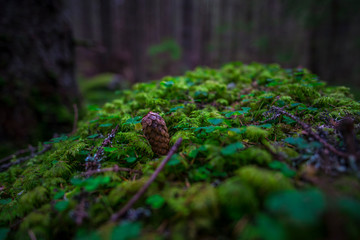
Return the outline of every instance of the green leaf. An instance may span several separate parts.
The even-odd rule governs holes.
[[[291,107],[295,107],[300,105],[302,103],[294,103],[290,104]]]
[[[343,212],[355,220],[359,222],[360,220],[360,202],[354,199],[347,197],[341,197],[341,198],[337,200],[337,204],[341,210]]]
[[[221,153],[226,156],[231,155],[235,153],[239,150],[244,148],[244,146],[241,142],[238,142],[231,144],[227,146],[221,150]]]
[[[136,116],[136,117],[128,119],[124,124],[124,125],[131,124],[136,124],[141,122],[142,117],[140,116]]]
[[[251,108],[249,107],[242,107],[242,110],[238,111],[234,111],[225,113],[225,117],[227,117],[227,118],[232,116],[234,115],[238,116],[236,115],[244,115],[248,113]]]
[[[218,125],[222,123],[224,120],[224,119],[215,118],[211,118],[207,120],[209,121],[208,122],[214,125]]]
[[[281,216],[285,217],[287,221],[290,221],[297,224],[315,224],[321,217],[325,209],[325,199],[323,195],[320,191],[315,189],[300,191],[286,191],[273,195],[266,200],[265,204],[267,208],[272,212]]]
[[[98,232],[89,230],[90,229],[80,229],[76,232],[75,239],[76,240],[101,240],[101,238]]]
[[[196,98],[204,98],[208,96],[208,93],[204,91],[196,91],[194,95]]]
[[[65,135],[60,137],[54,138],[53,138],[49,141],[53,143],[58,143],[64,141],[68,139],[68,136]]]
[[[117,148],[113,147],[103,147],[104,151],[107,152],[112,152],[117,150]]]
[[[266,124],[258,125],[258,127],[265,128],[271,128],[272,126],[272,124],[268,124],[270,123]]]
[[[136,161],[138,159],[136,157],[132,156],[128,157],[127,156],[126,160],[128,163],[132,163]]]
[[[65,193],[64,191],[61,191],[57,192],[54,196],[54,198],[55,200],[63,198],[63,197]]]
[[[140,223],[136,222],[122,221],[122,223],[114,228],[114,229],[111,236],[111,240],[128,240],[136,238],[140,236],[141,228],[141,227]]]
[[[86,150],[82,150],[78,153],[81,155],[87,155],[91,152]]]
[[[318,109],[319,108],[311,107],[306,108],[310,111],[317,111]]]
[[[295,138],[293,137],[289,137],[283,140],[283,141],[288,143],[292,145],[299,146],[297,147],[303,148],[305,147],[306,148],[308,144],[306,140],[302,138],[299,137]]]
[[[73,136],[68,139],[71,141],[72,141],[80,139],[80,136]]]
[[[211,174],[211,172],[205,167],[207,166],[202,166],[190,172],[189,176],[195,181],[200,181],[205,180],[210,178]]]
[[[101,110],[101,107],[100,109],[98,105],[88,105],[87,107],[89,111],[97,111]]]
[[[189,157],[194,158],[196,157],[199,152],[199,148],[192,150],[188,155]]]
[[[290,125],[291,124],[296,123],[296,121],[289,117],[285,116],[283,116],[283,120],[285,123]]]
[[[279,100],[277,101],[276,102],[277,106],[281,107],[285,106],[285,102],[283,100]]]
[[[290,177],[294,177],[296,175],[296,171],[293,170],[288,167],[288,165],[282,162],[278,161],[274,161],[269,164],[269,167],[273,169],[280,170],[285,176]]]
[[[109,127],[113,125],[112,123],[106,123],[104,124],[100,124],[99,127]]]
[[[0,227],[0,240],[5,240],[7,237],[7,235],[10,230],[10,228],[6,228]]]
[[[93,139],[99,136],[99,134],[94,134],[87,137],[89,139]]]
[[[165,82],[161,82],[161,85],[167,88],[171,88],[174,84],[174,82],[172,81],[169,81]]]
[[[100,185],[104,185],[110,182],[110,180],[111,180],[109,176],[99,176],[95,178],[90,178],[86,179],[84,188],[85,188],[86,191],[93,191],[97,189]]]
[[[178,164],[181,163],[180,158],[179,160],[179,156],[178,154],[174,154],[171,158],[167,164],[169,166],[173,166]]]
[[[72,185],[79,186],[85,181],[87,180],[83,180],[78,178],[74,178],[70,180],[70,182]]]
[[[0,205],[4,205],[9,203],[13,200],[11,198],[7,198],[5,199],[0,199]]]
[[[62,211],[66,210],[69,205],[69,201],[65,200],[67,201],[59,201],[55,203],[54,208],[59,211],[61,212]]]
[[[229,131],[236,132],[234,133],[241,134],[246,132],[246,128],[230,128]]]
[[[309,143],[304,139],[300,137],[295,138],[291,137],[289,137],[283,140],[283,141],[288,143],[292,145],[294,145],[300,149],[316,149],[321,147],[322,146],[320,142],[314,141]]]
[[[220,127],[210,126],[206,126],[208,127],[199,127],[194,129],[195,132],[202,130],[205,130],[206,133],[210,133],[214,131]]]
[[[83,179],[75,178],[71,179],[71,184],[72,184],[79,187],[85,187],[83,188],[87,191],[92,191],[96,190],[99,186],[108,184],[111,180],[112,179],[108,176],[99,176],[95,178],[91,177],[87,179]]]
[[[147,198],[146,201],[147,204],[151,205],[152,208],[157,209],[161,208],[165,202],[164,198],[160,195],[157,194],[153,195]]]
[[[264,240],[286,240],[286,232],[283,226],[276,220],[264,214],[258,214],[256,218],[256,222],[258,227],[258,231]]]
[[[185,107],[183,106],[176,106],[178,107],[174,107],[170,109],[169,113],[175,112],[179,109],[183,109]]]
[[[89,123],[94,123],[100,120],[98,119],[92,119],[94,120],[90,120]]]

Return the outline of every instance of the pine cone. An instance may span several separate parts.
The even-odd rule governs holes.
[[[170,140],[168,132],[165,121],[164,120],[159,114],[153,112],[149,112],[142,120],[141,122],[144,134],[150,143],[151,146],[154,153],[160,155],[165,155],[168,153],[169,149],[169,142]]]

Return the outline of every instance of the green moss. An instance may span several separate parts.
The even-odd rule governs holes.
[[[212,239],[217,238],[232,239],[240,232],[261,239],[272,231],[280,231],[286,227],[286,237],[293,238],[301,230],[303,240],[315,236],[320,239],[329,237],[325,229],[327,222],[322,218],[317,218],[309,229],[298,229],[295,223],[299,220],[300,208],[307,198],[307,194],[280,194],[284,190],[303,191],[310,183],[303,180],[312,175],[308,162],[322,164],[322,146],[314,142],[299,124],[287,116],[270,113],[272,106],[280,107],[311,126],[314,132],[322,131],[321,135],[338,149],[343,150],[344,145],[341,138],[329,122],[334,121],[349,115],[354,118],[356,131],[359,136],[360,103],[353,100],[347,88],[339,87],[328,87],[306,69],[283,69],[278,65],[230,63],[219,69],[200,68],[187,72],[184,76],[166,77],[159,81],[137,84],[131,89],[109,94],[111,99],[102,106],[89,105],[83,120],[79,121],[76,133],[72,136],[64,135],[50,140],[52,149],[21,164],[13,166],[0,174],[0,226],[13,226],[18,223],[18,227],[11,228],[10,238],[27,238],[30,230],[40,239],[90,237],[99,236],[110,238],[115,231],[123,231],[123,225],[109,222],[111,215],[120,210],[133,195],[146,183],[164,158],[154,155],[150,145],[141,130],[140,121],[149,111],[156,111],[165,119],[169,132],[171,146],[180,136],[184,139],[177,152],[146,191],[132,207],[131,212],[123,218],[132,221],[129,226],[136,225],[137,234],[144,238]],[[336,195],[354,199],[352,206],[356,207],[358,182],[353,173],[346,172],[344,178],[333,177],[331,184]],[[136,169],[142,172],[114,171],[99,172],[90,177],[82,176],[87,163],[97,160],[94,169],[114,168],[115,164],[122,168]],[[118,124],[119,129],[110,143],[103,147],[105,139]],[[338,208],[348,212],[348,206],[325,206],[325,215]],[[276,209],[269,209],[266,203],[275,195]],[[81,225],[75,222],[80,210],[86,213]],[[283,199],[286,203],[285,214],[290,214],[294,221],[287,222],[282,207]],[[329,178],[322,176],[321,167],[315,177],[326,183]],[[353,227],[357,225],[350,215],[347,224]],[[326,190],[322,192],[327,202],[332,196]],[[94,92],[96,88],[89,85],[85,87],[87,92]],[[150,209],[150,215],[143,216],[137,213]],[[98,82],[102,85],[109,80],[105,80]]]
[[[283,190],[293,189],[293,186],[289,179],[285,177],[280,173],[267,170],[252,166],[248,166],[241,168],[236,172],[240,179],[246,183],[250,186],[254,188],[258,196],[264,197],[272,193]]]
[[[272,157],[270,153],[262,149],[255,147],[250,147],[239,153],[239,158],[242,159],[243,162],[247,164],[257,164],[264,165],[269,163],[272,161]]]
[[[59,162],[54,163],[52,167],[48,170],[44,176],[46,178],[61,178],[68,179],[71,175],[72,174],[71,167],[66,163],[62,161],[57,161]]]
[[[255,126],[248,126],[246,129],[245,134],[245,138],[249,139],[249,141],[256,142],[258,142],[268,136],[269,132],[268,131]]]
[[[234,177],[229,179],[225,182],[220,185],[217,190],[219,199],[221,206],[224,210],[224,212],[228,217],[232,219],[237,220],[241,219],[244,215],[253,213],[257,210],[258,206],[258,200],[255,195],[253,189],[246,184],[238,177]]]
[[[20,230],[18,234],[18,237],[22,236],[26,237],[27,236],[29,231],[32,231],[37,238],[45,238],[43,239],[49,238],[50,234],[51,221],[50,210],[51,212],[51,207],[50,205],[46,205],[39,209],[39,211],[33,212],[26,216],[20,226]]]
[[[23,212],[27,212],[31,210],[35,209],[48,201],[48,191],[45,187],[39,186],[32,190],[22,195],[19,201],[19,203]]]

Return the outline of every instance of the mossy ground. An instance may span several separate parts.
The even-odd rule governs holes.
[[[72,136],[64,136],[51,140],[52,149],[21,164],[13,166],[0,174],[0,239],[27,239],[34,235],[38,239],[130,239],[134,238],[147,239],[326,239],[339,236],[343,239],[360,239],[360,187],[358,165],[349,166],[346,160],[327,152],[321,144],[310,137],[297,122],[286,116],[281,115],[274,117],[269,111],[273,105],[281,108],[299,118],[340,151],[345,151],[346,147],[341,136],[329,122],[335,122],[345,116],[351,116],[355,122],[355,132],[359,140],[360,103],[353,99],[346,87],[328,87],[305,69],[283,69],[277,65],[230,63],[219,69],[198,68],[179,77],[166,77],[159,81],[137,84],[130,90],[124,90],[118,93],[118,98],[101,106],[90,105],[86,119],[78,123],[78,131]],[[110,222],[111,215],[119,210],[149,178],[163,158],[154,155],[148,142],[141,133],[140,120],[150,111],[159,113],[166,121],[172,144],[180,137],[184,139],[182,145],[147,191],[120,222]],[[141,170],[142,175],[126,172],[103,172],[87,178],[79,176],[85,171],[85,165],[95,159],[100,169],[117,166]],[[100,158],[95,154],[115,125],[119,125],[119,130]],[[323,160],[338,161],[329,167]]]

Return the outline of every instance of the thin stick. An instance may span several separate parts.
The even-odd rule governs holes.
[[[339,156],[347,158],[349,157],[349,154],[347,154],[338,150],[333,146],[330,144],[325,140],[321,138],[318,134],[314,133],[310,126],[303,122],[297,117],[278,107],[272,106],[272,110],[273,110],[289,117],[296,121],[298,124],[302,126],[302,127],[306,132],[317,140],[324,145],[325,148]]]
[[[141,175],[141,171],[140,170],[136,170],[129,168],[124,168],[117,166],[119,165],[114,165],[113,167],[109,168],[98,169],[94,170],[90,170],[86,172],[84,172],[79,176],[90,176],[97,173],[108,172],[112,172],[110,171],[116,172],[121,171],[133,173],[140,173]]]
[[[31,240],[37,240],[36,236],[32,230],[30,230],[32,229],[28,230],[28,234]]]
[[[38,155],[40,155],[47,151],[51,149],[52,145],[44,145],[44,149],[40,151],[39,151],[33,155],[25,157],[20,158],[16,160],[16,161],[1,165],[0,168],[0,172],[2,172],[6,170],[12,166],[14,165],[21,164],[21,163],[26,161]]]
[[[30,151],[30,148],[26,148],[26,149],[19,150],[12,154],[0,160],[0,164],[4,163],[11,160],[13,157],[18,155],[26,153]]]
[[[150,185],[156,178],[158,175],[175,152],[176,152],[182,141],[182,138],[180,137],[170,150],[167,156],[161,163],[155,171],[150,178],[142,187],[129,201],[120,211],[112,215],[111,220],[112,221],[116,221],[122,217],[145,192]]]

